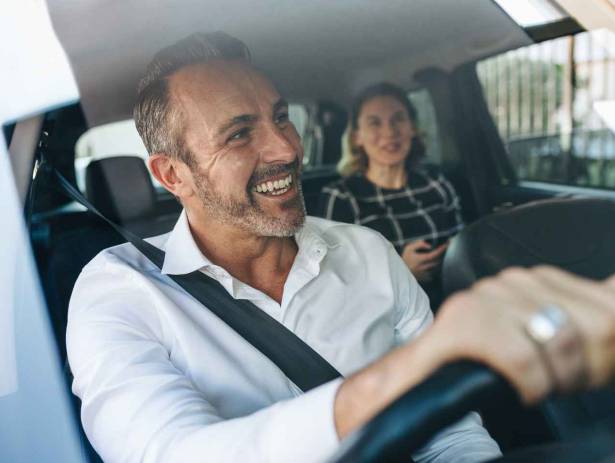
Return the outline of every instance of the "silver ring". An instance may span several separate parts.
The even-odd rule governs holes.
[[[526,325],[526,330],[529,336],[538,344],[543,345],[555,338],[560,331],[568,324],[569,318],[566,312],[555,304],[550,304],[540,309],[533,314]]]
[[[565,310],[553,304],[549,304],[534,312],[525,326],[525,330],[529,338],[535,345],[538,353],[541,357],[555,391],[564,392],[578,390],[587,384],[587,371],[582,339],[572,320]]]

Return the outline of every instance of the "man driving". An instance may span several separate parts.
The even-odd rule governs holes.
[[[183,211],[173,231],[149,241],[166,252],[162,272],[129,243],[105,250],[83,269],[71,297],[67,335],[68,356],[74,377],[73,390],[82,400],[82,422],[88,437],[105,462],[263,461],[323,462],[336,448],[340,440],[365,423],[396,398],[448,361],[468,357],[486,363],[509,379],[528,404],[551,392],[605,383],[613,374],[614,282],[590,283],[553,269],[510,270],[446,301],[434,324],[427,297],[391,245],[377,233],[365,228],[305,216],[300,180],[303,152],[298,134],[288,117],[288,104],[268,79],[252,65],[244,43],[223,33],[193,35],[157,53],[140,84],[133,117],[150,155],[148,165],[155,178],[182,203]],[[248,300],[297,335],[345,376],[303,393],[275,364],[168,278],[198,270],[218,281],[233,298]],[[436,436],[412,457],[419,462],[475,462],[499,456],[499,450],[474,412]],[[564,318],[552,335],[542,340],[531,328],[537,314],[546,318],[545,307]]]

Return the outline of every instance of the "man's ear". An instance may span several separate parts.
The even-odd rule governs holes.
[[[156,153],[149,156],[147,163],[150,171],[162,186],[175,196],[181,199],[190,196],[194,193],[192,186],[192,182],[190,170],[186,164],[180,160],[167,155],[159,153]]]

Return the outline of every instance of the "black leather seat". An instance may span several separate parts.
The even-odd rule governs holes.
[[[115,156],[92,161],[86,169],[86,195],[95,207],[110,219],[122,225],[139,236],[144,237],[153,236],[170,231],[175,223],[180,211],[179,205],[175,200],[170,201],[170,206],[164,207],[159,202],[149,173],[142,158],[135,156]]]
[[[598,198],[569,198],[539,201],[488,216],[469,226],[452,241],[443,263],[443,286],[447,295],[470,286],[480,278],[495,274],[509,266],[519,266],[528,267],[540,264],[549,264],[592,279],[603,279],[615,272],[615,201]],[[540,433],[545,438],[565,439],[574,435],[578,427],[592,426],[615,417],[615,393],[607,391],[597,391],[549,401],[530,417],[515,404],[498,404],[491,416],[486,416],[487,426],[490,420],[500,437],[509,443],[521,444],[537,443],[531,439]],[[510,423],[513,415],[525,423]],[[519,432],[526,435],[519,438]]]

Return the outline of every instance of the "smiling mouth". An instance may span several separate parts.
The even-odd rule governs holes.
[[[383,149],[386,151],[390,152],[394,152],[398,151],[401,147],[401,144],[397,142],[392,142],[394,143],[389,143],[383,146]]]
[[[266,181],[256,185],[252,190],[252,191],[260,193],[269,196],[278,196],[283,194],[287,192],[292,188],[293,180],[293,175],[289,173],[286,177],[279,179]]]

